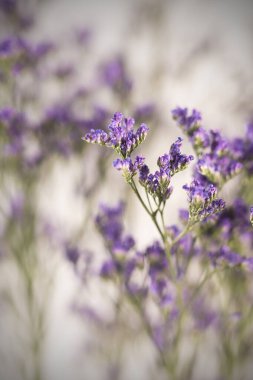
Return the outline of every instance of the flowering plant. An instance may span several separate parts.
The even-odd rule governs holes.
[[[115,113],[108,127],[108,132],[103,130],[92,130],[83,137],[84,141],[113,149],[120,156],[113,161],[113,166],[119,171],[138,199],[157,229],[157,239],[143,250],[139,250],[134,236],[124,233],[123,219],[125,204],[121,202],[113,207],[102,205],[96,219],[97,228],[102,237],[109,256],[102,264],[99,271],[101,277],[116,284],[118,291],[118,309],[127,302],[139,317],[142,327],[157,351],[158,363],[157,371],[164,371],[170,379],[193,379],[200,354],[200,350],[208,340],[210,331],[214,339],[218,365],[217,378],[242,378],[245,369],[244,365],[251,355],[250,340],[251,323],[253,312],[252,306],[248,301],[251,296],[251,275],[253,268],[253,257],[251,253],[253,242],[252,220],[253,210],[247,203],[247,197],[252,161],[252,124],[248,125],[245,138],[228,140],[220,132],[203,129],[201,113],[193,109],[192,113],[179,107],[172,111],[173,118],[182,131],[190,140],[195,156],[181,153],[182,140],[181,136],[174,142],[166,153],[158,157],[156,171],[152,173],[143,156],[133,156],[134,151],[144,142],[148,132],[147,126],[143,124],[136,129],[134,119],[125,117],[120,113]],[[188,198],[188,208],[179,210],[180,225],[168,225],[166,208],[172,198],[174,176],[188,168],[193,160],[195,160],[191,183],[183,186]],[[229,200],[225,203],[222,194],[224,186],[237,175],[245,185],[235,192],[235,199]],[[191,342],[190,348],[186,343]]]

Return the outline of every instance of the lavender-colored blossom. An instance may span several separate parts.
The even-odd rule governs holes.
[[[210,146],[210,137],[208,133],[203,127],[199,127],[199,128],[193,131],[192,133],[189,137],[194,149],[195,149],[198,154],[201,154],[204,150]]]
[[[106,245],[109,249],[111,253],[111,258],[103,263],[100,269],[100,275],[105,278],[112,280],[117,275],[124,283],[128,292],[133,295],[133,289],[135,285],[131,280],[132,275],[136,268],[142,267],[143,263],[143,257],[135,251],[135,255],[130,254],[134,247],[135,243],[133,237],[124,233],[122,222],[124,207],[123,203],[119,203],[116,207],[101,206],[100,212],[96,218],[97,225]]]
[[[244,261],[244,257],[243,257],[237,253],[232,251],[231,250],[228,246],[224,246],[215,252],[211,252],[209,253],[209,257],[213,265],[217,266],[218,265],[226,265],[230,267],[234,267],[239,265],[243,263]]]
[[[200,125],[201,117],[200,113],[194,109],[191,115],[188,115],[188,109],[177,108],[172,111],[172,115],[179,125],[188,136],[199,158],[196,167],[196,173],[195,178],[200,180],[205,178],[207,182],[215,184],[221,187],[226,182],[231,178],[239,173],[243,169],[243,165],[231,154],[233,150],[231,143],[221,135],[219,131],[207,131]],[[237,144],[237,150],[238,148],[238,142]]]
[[[116,159],[113,163],[113,165],[117,170],[122,171],[122,174],[124,178],[125,178],[127,182],[130,182],[131,180],[136,174],[139,168],[140,170],[144,164],[144,157],[140,156],[137,156],[133,162],[129,157],[124,159]]]
[[[80,255],[80,250],[75,246],[73,246],[67,245],[65,249],[65,255],[67,259],[68,260],[74,265],[76,265],[79,259]]]
[[[4,108],[0,110],[0,124],[3,128],[2,132],[5,136],[3,143],[2,149],[3,153],[6,157],[17,157],[23,154],[25,145],[26,138],[31,133],[31,127],[24,113],[17,112],[13,109],[9,108]]]
[[[156,199],[157,198],[159,202],[166,202],[166,200],[171,196],[173,189],[171,185],[170,187],[170,182],[171,178],[169,173],[162,169],[161,169],[153,174],[151,173],[146,176],[147,168],[148,167],[144,167],[144,168],[145,169],[141,168],[139,177],[139,181],[142,186],[144,186],[147,191],[152,197]]]
[[[11,199],[10,206],[10,216],[9,214],[10,219],[19,220],[21,219],[24,214],[24,210],[25,206],[24,201],[25,203],[24,196],[21,192]]]
[[[185,209],[180,209],[179,212],[179,217],[181,221],[183,224],[187,224],[187,223],[189,219],[189,211]]]
[[[201,174],[203,176],[207,178],[210,182],[220,186],[236,175],[242,170],[243,166],[241,163],[227,156],[223,156],[219,157],[212,153],[210,154],[206,154],[201,157],[198,161],[197,165],[197,169]]]
[[[10,37],[0,41],[0,57],[7,59],[11,59],[11,63],[15,73],[19,73],[22,69],[26,68],[30,68],[35,65],[39,63],[41,59],[48,55],[50,52],[54,50],[54,45],[50,42],[41,42],[36,44],[28,41],[19,37]]]
[[[155,113],[156,110],[155,105],[154,103],[147,103],[136,108],[134,112],[134,119],[137,121],[141,121],[149,119],[153,117]]]
[[[253,126],[252,122],[251,122],[246,125],[246,132],[244,137],[242,138],[236,138],[232,140],[230,144],[231,148],[231,150],[236,159],[243,164],[243,168],[246,170],[249,175],[253,175],[253,136],[252,129],[253,131]]]
[[[200,220],[203,220],[209,216],[213,214],[221,212],[224,209],[225,205],[224,201],[221,199],[217,199],[217,188],[211,184],[207,186],[204,186],[199,182],[195,180],[189,185],[184,185],[183,188],[187,191],[188,195],[188,199],[190,204],[189,210],[190,216],[190,220],[193,222]]]
[[[244,258],[242,264],[243,268],[244,268],[248,271],[252,273],[253,271],[253,257],[248,257],[250,258]]]
[[[202,119],[200,112],[194,109],[192,112],[192,114],[188,114],[188,109],[186,108],[182,108],[178,107],[173,110],[172,109],[172,114],[173,118],[177,121],[177,123],[182,130],[187,134],[199,128],[199,124]]]
[[[29,14],[29,7],[24,7],[26,3],[23,3],[23,6],[20,6],[20,2],[17,0],[0,0],[0,13],[5,16],[7,24],[13,23],[15,25],[15,29],[17,29],[17,27],[22,30],[29,28],[33,25],[33,19],[31,14]]]
[[[110,248],[115,255],[120,259],[124,260],[128,252],[134,247],[135,243],[134,239],[129,235],[124,235],[124,231],[123,227],[122,220],[124,209],[124,205],[121,201],[116,207],[110,207],[103,205],[101,205],[99,213],[96,218],[96,223],[98,228],[106,243]]]
[[[190,140],[197,154],[201,155],[204,149],[210,146],[210,140],[208,132],[202,127],[200,123],[201,123],[202,117],[199,111],[193,109],[190,115],[187,108],[183,108],[177,107],[172,112],[173,119],[176,120],[177,124],[188,137]]]
[[[112,279],[117,272],[117,268],[114,260],[110,259],[112,260],[108,260],[103,263],[100,269],[100,276],[105,278]]]
[[[148,130],[147,126],[145,124],[141,124],[139,128],[135,132],[134,127],[134,119],[130,118],[126,118],[120,113],[115,113],[108,127],[109,133],[102,130],[92,130],[83,137],[82,139],[87,142],[94,143],[112,148],[124,159],[130,156],[134,149],[143,142],[146,137]]]
[[[157,162],[158,166],[166,172],[171,177],[178,172],[184,170],[189,164],[192,159],[193,161],[193,156],[191,155],[188,156],[181,153],[180,149],[182,144],[182,139],[179,137],[176,141],[176,142],[172,144],[170,149],[169,154],[163,154],[165,155],[159,157]]]
[[[192,311],[195,322],[195,328],[199,330],[205,330],[210,327],[215,327],[218,317],[217,313],[208,306],[207,305],[205,301],[202,297],[198,297],[200,298],[196,299],[192,306]]]
[[[127,74],[126,70],[125,63],[122,57],[116,57],[116,58],[108,62],[101,66],[100,71],[101,81],[105,84],[113,89],[118,93],[124,95],[130,92],[132,88],[132,82]]]
[[[152,245],[147,247],[145,251],[145,255],[147,258],[151,269],[154,270],[162,271],[167,268],[168,262],[167,264],[166,255],[164,248],[161,246],[159,241],[155,241]]]
[[[220,132],[218,131],[211,130],[210,133],[210,141],[211,139],[210,148],[211,152],[215,153],[218,156],[222,156],[228,153],[229,153],[229,142],[223,137],[222,136]]]
[[[165,308],[172,304],[174,297],[172,290],[171,283],[168,274],[168,269],[169,267],[164,248],[160,245],[159,241],[155,241],[151,246],[147,247],[145,251],[145,255],[149,268],[150,287],[150,291],[157,299],[161,307]]]
[[[178,255],[182,255],[185,257],[192,255],[197,253],[197,249],[194,245],[194,237],[189,233],[185,234],[182,238],[178,240],[176,244],[174,244],[171,250],[172,255],[176,254]],[[177,238],[178,235],[182,232],[178,226],[174,225],[167,227],[166,231],[168,235],[171,239],[172,241]],[[187,212],[187,213],[189,217],[189,213]]]
[[[189,156],[182,154],[180,150],[182,143],[182,139],[178,138],[175,143],[172,144],[168,154],[167,153],[163,155],[158,158],[157,163],[159,169],[154,173],[150,173],[149,169],[147,165],[142,165],[139,170],[139,182],[153,198],[157,198],[159,202],[165,202],[170,196],[173,190],[172,186],[170,186],[171,178],[178,172],[183,170],[187,168],[190,162],[193,158],[193,156]]]
[[[232,204],[228,208],[227,206],[219,216],[216,222],[216,226],[219,233],[222,237],[228,241],[236,239],[237,240],[241,238],[245,241],[249,238],[252,242],[253,236],[253,232],[250,226],[248,216],[249,211],[248,207],[244,201],[240,198],[236,198]]]

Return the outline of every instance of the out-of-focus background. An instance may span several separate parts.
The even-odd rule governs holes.
[[[43,89],[43,106],[48,107],[56,100],[63,99],[76,87],[84,88],[92,86],[91,74],[101,61],[109,61],[120,54],[125,61],[129,75],[133,82],[132,103],[141,104],[154,102],[158,117],[149,124],[153,136],[148,139],[145,153],[154,164],[157,155],[165,152],[180,133],[173,123],[170,110],[178,105],[201,110],[206,128],[221,129],[225,135],[243,135],[245,123],[253,116],[253,88],[252,73],[253,51],[253,4],[251,0],[235,1],[182,0],[178,1],[146,0],[117,1],[113,0],[41,0],[22,4],[36,16],[34,26],[25,32],[25,36],[33,41],[50,40],[63,47],[59,54],[62,61],[73,66],[79,75],[59,89],[49,85]],[[42,357],[44,378],[50,380],[89,379],[83,344],[86,332],[85,324],[73,313],[73,299],[80,293],[79,282],[67,261],[59,253],[50,250],[50,262],[55,269],[53,275],[53,286],[50,291],[51,300],[49,309],[48,330]],[[39,207],[53,224],[60,225],[67,236],[83,221],[83,208],[88,208],[74,193],[73,183],[82,185],[82,177],[93,176],[92,163],[86,158],[57,163],[48,175],[44,175],[40,184]],[[8,316],[0,319],[0,361],[0,379],[5,380],[20,379],[12,360],[12,351],[15,347],[16,335],[9,329]],[[131,195],[127,212],[127,226],[138,235],[140,248],[157,236],[151,223],[144,221],[145,215]],[[98,202],[116,201],[128,192],[119,174],[109,169],[108,177],[96,198]],[[183,173],[175,185],[179,190],[174,192],[171,208],[167,212],[167,220],[169,224],[177,219],[178,206],[185,202],[185,195],[180,188],[190,177]],[[71,34],[79,28],[87,29],[91,33],[90,52],[81,54],[77,45],[72,44]],[[114,106],[114,100],[105,92],[97,95],[94,89],[95,102],[101,102],[113,111],[121,111],[118,104]],[[88,248],[100,247],[97,234],[89,232],[86,237]],[[142,378],[133,360],[128,373],[129,379]],[[7,285],[16,279],[9,268],[5,268]],[[7,36],[12,29],[10,25],[4,24],[0,29],[1,36]],[[95,215],[98,205],[94,203],[91,215]],[[31,117],[36,121],[37,114],[31,110]],[[101,302],[91,291],[94,302]],[[99,375],[93,368],[95,377],[99,379]],[[185,143],[186,152],[190,147]]]

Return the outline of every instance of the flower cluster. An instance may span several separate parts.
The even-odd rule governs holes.
[[[161,307],[166,308],[172,304],[173,292],[173,287],[169,277],[169,268],[165,251],[158,240],[145,249],[143,253],[136,251],[134,238],[130,235],[125,234],[122,220],[125,207],[121,201],[118,205],[112,207],[101,205],[99,212],[95,219],[97,227],[110,254],[110,258],[104,261],[100,269],[100,276],[112,280],[117,276],[126,287],[129,296],[136,296],[142,294],[142,296],[150,294]],[[143,270],[146,263],[150,281],[144,287],[134,279],[133,273],[137,270]]]
[[[178,138],[171,146],[168,154],[165,154],[159,157],[157,161],[157,164],[159,168],[153,175],[150,171],[147,165],[142,166],[139,171],[139,181],[142,186],[146,189],[148,193],[158,200],[159,203],[164,202],[169,198],[171,194],[173,189],[170,185],[171,179],[175,174],[187,168],[191,160],[194,160],[192,155],[187,156],[187,155],[181,153],[180,149],[182,144],[182,139]]]
[[[221,136],[220,132],[211,130],[207,131],[201,126],[202,115],[194,109],[189,116],[187,108],[180,108],[178,107],[172,111],[173,118],[177,121],[177,123],[183,131],[189,138],[198,156],[198,160],[196,166],[197,173],[199,174],[199,180],[207,181],[214,184],[219,187],[221,187],[230,179],[239,173],[243,167],[241,162],[232,154],[233,152],[231,143],[226,139]]]
[[[237,138],[239,137],[234,138],[231,142],[231,149],[238,161],[242,163],[244,168],[249,176],[252,176],[253,172],[253,123],[251,122],[246,125],[246,132],[244,137],[242,138]]]
[[[135,133],[134,128],[135,122],[133,118],[126,118],[120,113],[116,113],[108,127],[109,133],[102,130],[92,130],[83,137],[84,141],[106,146],[114,149],[122,158],[116,159],[113,163],[114,167],[121,172],[128,183],[131,183],[134,176],[138,173],[138,178],[139,182],[154,199],[158,203],[165,202],[170,196],[172,192],[172,187],[170,186],[171,178],[177,173],[187,168],[191,160],[193,160],[193,156],[182,154],[180,150],[183,140],[179,137],[171,146],[169,152],[159,157],[157,161],[158,169],[155,173],[150,173],[149,167],[144,163],[145,159],[141,156],[137,156],[133,161],[131,154],[144,140],[147,134],[148,130],[147,126],[142,123]]]
[[[134,248],[135,242],[132,236],[128,235],[124,235],[124,230],[122,220],[124,209],[124,205],[121,201],[117,206],[113,207],[109,207],[104,205],[101,205],[99,214],[96,217],[96,224],[98,229],[104,240],[106,246],[109,250],[111,254],[111,258],[105,262],[103,264],[100,272],[103,277],[109,277],[113,274],[125,272],[124,273],[128,280],[130,276],[135,267],[135,261],[129,257],[129,252]]]
[[[210,184],[211,185],[204,186],[198,181],[194,180],[190,186],[186,185],[184,187],[188,194],[189,206],[189,217],[190,222],[201,221],[205,219],[209,216],[222,211],[225,206],[225,202],[221,199],[217,199],[217,189],[214,185]]]
[[[132,87],[132,82],[128,75],[125,67],[125,63],[122,56],[119,56],[101,65],[100,71],[100,75],[102,83],[103,83],[109,87],[113,88],[116,92],[118,94],[122,96],[126,95],[127,93],[131,91]]]
[[[134,127],[135,122],[133,118],[125,118],[123,114],[118,112],[119,113],[115,113],[108,127],[109,133],[102,130],[92,130],[83,137],[84,141],[101,145],[112,148],[124,159],[130,156],[134,149],[137,147],[145,140],[148,130],[147,126],[143,123],[135,132]]]
[[[150,280],[150,291],[154,296],[157,301],[161,307],[166,308],[172,304],[173,296],[173,289],[172,284],[169,278],[168,271],[168,264],[165,251],[158,240],[151,245],[146,248],[145,252],[145,256],[149,267],[148,272]]]

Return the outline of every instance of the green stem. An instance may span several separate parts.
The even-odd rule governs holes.
[[[184,230],[178,235],[176,237],[171,243],[171,247],[173,246],[181,239],[191,230],[193,226],[196,222],[192,223],[188,223]]]
[[[150,210],[152,214],[154,213],[151,203],[149,195],[147,189],[145,189],[146,195],[148,202]]]
[[[129,183],[139,200],[146,211],[151,218],[155,225],[164,243],[165,241],[165,237],[157,221],[156,216],[156,212],[153,212],[150,210],[149,209],[143,200],[139,192],[133,179]]]
[[[154,213],[149,209],[143,200],[141,196],[133,179],[131,179],[131,182],[129,182],[130,185],[133,190],[144,208],[148,214],[151,218],[157,229],[161,237],[165,247],[166,255],[168,261],[171,274],[171,275],[175,280],[176,278],[176,272],[171,259],[171,247],[168,243],[166,229],[163,216],[163,214],[164,206],[162,210],[161,210],[159,204],[157,209]],[[161,216],[164,232],[161,229],[157,221],[156,215],[158,210],[161,215]]]

